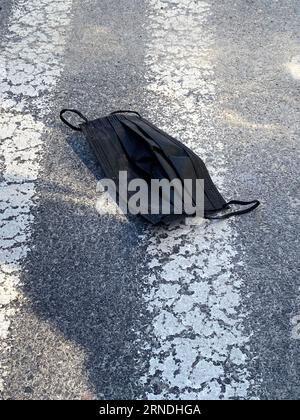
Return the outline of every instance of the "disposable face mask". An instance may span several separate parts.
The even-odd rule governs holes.
[[[193,187],[190,191],[192,202],[196,203],[196,179],[204,180],[204,217],[210,219],[223,219],[249,212],[259,206],[260,202],[256,200],[249,201],[233,200],[227,202],[223,197],[212,180],[204,163],[192,150],[151,123],[133,111],[116,111],[107,116],[90,121],[77,110],[63,109],[60,114],[61,120],[69,127],[77,131],[82,131],[95,154],[106,177],[112,180],[118,185],[119,175],[123,170],[127,172],[129,181],[135,179],[143,179],[149,186],[152,179],[171,181],[175,179],[180,180],[183,184],[186,179],[192,180]],[[148,214],[141,214],[152,224],[169,221],[180,216],[175,213],[174,194],[170,200],[171,214],[163,214],[162,210],[155,214],[151,214],[150,202]],[[70,123],[64,116],[66,112],[74,113],[83,120],[77,127]],[[247,206],[246,208],[232,211],[228,211],[231,205]],[[218,215],[219,211],[225,214]],[[183,209],[181,216],[185,215]]]

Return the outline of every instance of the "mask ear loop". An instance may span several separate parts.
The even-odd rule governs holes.
[[[83,130],[79,127],[81,126],[75,126],[73,125],[64,118],[63,115],[67,112],[74,113],[84,120],[85,123],[89,122],[88,121],[86,117],[84,116],[78,111],[74,109],[62,109],[60,113],[60,118],[62,121],[64,123],[69,127],[74,130],[78,131],[82,131]]]
[[[233,216],[248,213],[252,211],[260,205],[260,201],[258,200],[253,200],[248,202],[244,201],[236,200],[232,200],[228,202],[223,206],[224,210],[227,206],[232,205],[240,205],[244,206],[252,204],[252,206],[242,210],[238,210],[219,216],[205,216],[206,219],[216,220],[220,220],[229,218]]]

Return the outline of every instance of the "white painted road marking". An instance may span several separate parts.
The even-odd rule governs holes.
[[[1,148],[0,155],[4,169],[0,185],[0,342],[0,349],[2,353],[9,351],[7,340],[9,334],[10,320],[14,313],[13,302],[21,298],[17,289],[20,278],[21,263],[28,251],[28,241],[30,237],[30,227],[33,220],[31,212],[35,202],[35,181],[39,175],[41,154],[43,149],[43,141],[42,137],[45,127],[40,118],[48,112],[50,102],[49,98],[61,71],[61,60],[65,43],[65,29],[68,25],[72,0],[19,0],[13,8],[7,33],[0,50],[0,130]],[[0,390],[1,390],[8,368],[2,365],[0,369]]]
[[[163,389],[162,393],[149,392],[148,399],[167,399],[171,398],[194,399],[246,398],[251,384],[247,370],[247,345],[248,337],[244,334],[242,325],[245,315],[240,307],[240,289],[243,285],[242,279],[236,278],[232,259],[237,255],[232,243],[236,234],[228,221],[213,223],[204,222],[202,226],[169,229],[168,236],[158,227],[146,252],[152,257],[148,267],[153,274],[145,281],[152,284],[146,298],[148,308],[154,315],[152,339],[157,346],[151,350],[150,373],[143,378],[143,382],[155,388],[155,382]],[[166,121],[154,111],[153,116],[161,126],[183,140],[205,159],[205,151],[212,147],[215,152],[214,167],[210,166],[215,181],[221,190],[224,177],[222,170],[225,166],[222,160],[222,144],[217,142],[212,121],[214,106],[215,87],[212,52],[213,39],[206,21],[211,8],[207,2],[192,2],[188,0],[150,0],[152,40],[147,51],[148,85],[151,104],[157,104],[157,109],[165,109]]]

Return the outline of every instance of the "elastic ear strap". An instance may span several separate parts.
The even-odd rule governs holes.
[[[117,110],[112,112],[108,115],[113,115],[119,113],[132,113],[138,115],[140,118],[141,116],[138,112],[129,110]]]
[[[73,125],[69,122],[62,116],[67,112],[74,113],[84,120],[87,124],[88,121],[86,117],[84,116],[78,111],[74,109],[62,109],[60,113],[60,118],[62,121],[64,123],[69,127],[74,130],[78,131],[82,131],[81,130],[80,126],[77,126],[77,127]]]
[[[245,201],[236,200],[232,200],[230,201],[224,205],[224,209],[225,208],[229,205],[240,205],[244,206],[251,205],[251,206],[247,208],[242,210],[238,210],[219,216],[205,216],[206,219],[210,219],[214,220],[214,219],[218,220],[222,219],[226,219],[236,215],[239,215],[251,212],[252,211],[260,205],[260,201],[259,200]]]

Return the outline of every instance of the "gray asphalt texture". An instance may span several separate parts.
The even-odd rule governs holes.
[[[128,224],[118,223],[113,218],[100,216],[91,204],[101,172],[83,137],[62,126],[58,118],[59,110],[66,106],[77,108],[90,118],[101,116],[115,109],[138,109],[147,117],[147,111],[151,108],[144,85],[144,55],[147,42],[147,2],[135,0],[119,2],[90,0],[86,8],[76,0],[73,9],[72,28],[65,52],[64,71],[54,97],[52,109],[46,121],[50,134],[45,133],[46,150],[42,175],[37,184],[39,204],[34,212],[35,220],[32,239],[32,249],[25,263],[22,280],[24,293],[27,299],[11,326],[14,346],[10,356],[11,369],[3,399],[23,399],[89,398],[128,399],[142,396],[151,389],[140,385],[138,379],[147,369],[148,354],[136,345],[138,333],[147,338],[152,315],[143,308],[141,277],[147,274],[145,266],[148,258],[145,251],[151,228],[142,220],[130,220]],[[246,123],[227,124],[223,113],[213,122],[227,163],[226,196],[258,197],[262,202],[262,209],[254,215],[239,218],[234,222],[239,235],[235,247],[243,249],[245,266],[235,268],[244,281],[243,304],[252,315],[245,321],[249,335],[255,331],[250,340],[252,359],[249,367],[254,383],[253,394],[263,399],[298,399],[300,395],[299,376],[299,340],[291,339],[291,318],[299,313],[299,218],[295,204],[299,189],[300,83],[282,70],[283,65],[299,53],[300,4],[296,1],[211,1],[209,24],[215,35],[217,62],[215,70],[220,108]],[[4,31],[10,3],[4,2],[0,13]],[[268,129],[269,125],[276,125],[276,130]],[[87,375],[89,386],[84,383]]]
[[[224,127],[224,142],[229,143],[226,149],[229,170],[228,189],[245,192],[245,196],[257,195],[264,202],[254,230],[250,218],[237,220],[240,241],[246,245],[244,260],[248,270],[242,273],[247,286],[245,303],[253,315],[247,320],[249,332],[256,331],[251,340],[253,354],[257,355],[252,362],[253,377],[261,373],[262,383],[260,391],[261,398],[284,399],[298,399],[300,394],[299,379],[299,341],[290,339],[291,326],[289,322],[293,314],[299,313],[299,217],[296,205],[299,199],[299,136],[300,128],[299,81],[282,72],[282,66],[299,53],[299,37],[300,5],[296,2],[249,1],[237,3],[228,8],[229,13],[225,15],[222,6],[218,7],[219,26],[215,21],[219,36],[220,66],[216,69],[223,81],[220,100],[228,108],[257,128],[236,127],[235,129]],[[276,130],[263,129],[271,123],[276,125]]]

